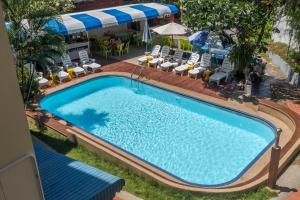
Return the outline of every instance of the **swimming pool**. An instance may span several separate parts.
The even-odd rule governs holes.
[[[237,179],[267,150],[274,141],[275,127],[265,120],[203,101],[199,100],[123,77],[117,76],[105,76],[90,80],[49,95],[42,99],[40,103],[41,108],[98,137],[170,175],[189,184],[207,187],[225,185]]]

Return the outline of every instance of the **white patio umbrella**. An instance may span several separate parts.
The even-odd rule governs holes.
[[[151,38],[151,35],[149,27],[148,22],[146,19],[144,22],[144,28],[143,32],[142,41],[146,43],[146,52],[147,50],[148,43]]]
[[[188,33],[188,28],[186,26],[172,22],[165,25],[160,26],[153,29],[152,30],[160,35],[184,35]]]
[[[171,36],[172,36],[172,42],[173,44],[173,39],[174,35],[184,35],[188,33],[189,31],[187,27],[183,25],[176,23],[172,22],[165,25],[160,26],[153,29],[152,30],[160,35]]]

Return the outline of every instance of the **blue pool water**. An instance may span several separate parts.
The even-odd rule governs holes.
[[[222,185],[234,180],[242,174],[274,140],[274,128],[259,119],[191,98],[172,92],[131,80],[127,78],[115,76],[108,76],[94,79],[55,93],[44,98],[40,104],[42,108],[88,132],[105,140],[168,173],[186,182],[204,186]]]

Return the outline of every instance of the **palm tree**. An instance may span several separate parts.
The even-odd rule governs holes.
[[[64,50],[64,40],[62,36],[45,26],[46,23],[51,20],[60,20],[56,17],[58,13],[53,9],[48,9],[45,7],[35,7],[36,0],[1,0],[4,6],[4,10],[6,19],[10,24],[10,27],[8,33],[11,45],[15,58],[17,71],[21,73],[17,73],[25,106],[32,94],[31,89],[32,84],[35,80],[35,74],[36,66],[40,66],[46,73],[47,69],[55,64],[55,58],[60,57]],[[29,64],[34,66],[28,73],[24,67],[25,64]],[[29,78],[24,77],[29,74]]]

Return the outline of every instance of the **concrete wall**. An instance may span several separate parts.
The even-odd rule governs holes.
[[[272,35],[272,39],[275,41],[273,42],[279,42],[287,44],[289,44],[290,38],[289,30],[290,28],[288,24],[287,23],[287,19],[286,17],[282,17],[277,23],[275,26],[280,31],[279,33],[275,33],[275,31]],[[293,39],[291,42],[291,46],[294,48],[296,48],[296,43]]]
[[[20,91],[18,85],[14,63],[8,40],[7,34],[4,27],[4,22],[2,9],[0,3],[0,98],[0,108],[1,112],[0,119],[0,181],[1,185],[0,190],[0,200],[19,200],[24,199],[28,200],[43,199],[38,173],[36,166],[35,157],[31,141],[31,138],[24,112]]]
[[[283,59],[278,55],[270,51],[268,51],[267,54],[270,59],[271,59],[272,63],[276,65],[286,77],[290,84],[291,84],[298,87],[300,86],[300,77],[299,73],[295,72],[293,68]]]

